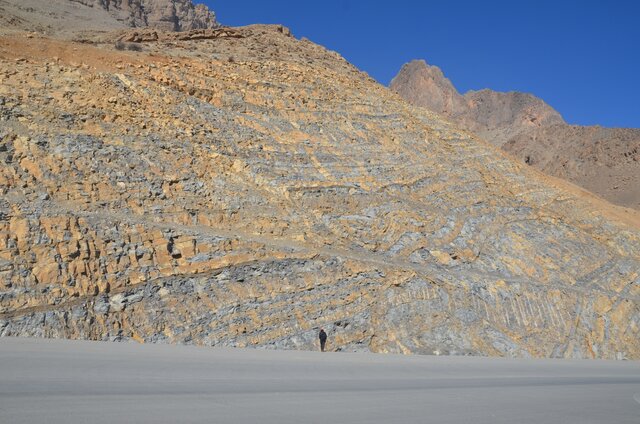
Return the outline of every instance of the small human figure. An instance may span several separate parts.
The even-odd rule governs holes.
[[[321,328],[319,334],[320,343],[321,351],[324,352],[327,339],[327,335],[323,328]]]

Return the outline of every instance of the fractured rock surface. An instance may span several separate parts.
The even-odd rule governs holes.
[[[76,43],[18,33],[0,37],[0,312],[1,336],[34,336],[316,350],[317,327],[328,329],[330,350],[549,357],[640,358],[640,234],[638,217],[507,157],[497,149],[424,109],[413,107],[322,46],[292,38],[284,27],[254,26],[235,29],[234,36],[179,40],[164,35],[138,44],[142,51],[116,51],[110,35],[104,42]]]
[[[460,94],[437,66],[428,65],[424,60],[415,60],[404,65],[389,87],[415,106],[423,107],[440,114],[547,174],[565,179],[585,188],[615,204],[640,209],[640,129],[614,128],[604,128],[597,126],[578,126],[566,124],[560,114],[540,99],[530,94],[515,92],[502,93],[487,89]]]
[[[200,29],[213,29],[219,27],[215,13],[202,4],[195,4],[190,0],[0,0],[0,31],[17,28],[22,30],[57,35],[76,35],[85,31],[106,31],[133,27],[144,28],[149,27],[167,31],[186,31]]]
[[[115,19],[132,27],[152,27],[167,31],[181,31],[214,28],[218,26],[214,12],[210,10],[203,4],[194,5],[192,0],[66,0],[91,7],[107,10]]]

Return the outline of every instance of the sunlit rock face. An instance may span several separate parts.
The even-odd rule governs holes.
[[[292,349],[317,349],[317,328],[327,329],[329,350],[534,357],[640,358],[640,235],[637,217],[541,174],[424,109],[413,107],[330,51],[308,41],[298,41],[280,26],[253,26],[248,28],[189,33],[178,38],[161,33],[131,50],[117,51],[109,34],[82,44],[17,34],[0,37],[0,284],[0,335],[14,335]]]
[[[104,9],[110,12],[113,17],[129,26],[138,27],[151,27],[169,31],[184,31],[198,29],[215,28],[219,26],[216,20],[215,13],[202,4],[194,4],[192,0],[64,0],[91,7]]]
[[[390,88],[412,104],[426,108],[450,120],[460,127],[470,131],[526,163],[550,175],[568,180],[615,204],[640,210],[640,185],[637,180],[640,173],[640,129],[626,128],[605,128],[598,126],[579,126],[566,124],[560,114],[542,100],[530,94],[517,92],[498,92],[488,89],[467,92],[462,96],[437,66],[428,65],[424,60],[414,60],[404,65],[390,84]]]

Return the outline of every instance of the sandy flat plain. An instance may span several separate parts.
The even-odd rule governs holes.
[[[147,423],[493,423],[640,423],[640,363],[628,361],[562,360],[533,360],[463,357],[407,356],[396,355],[205,348],[199,347],[36,339],[0,338],[0,423],[105,423],[124,422]]]

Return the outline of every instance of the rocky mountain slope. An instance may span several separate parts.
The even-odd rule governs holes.
[[[11,28],[56,35],[73,34],[84,31],[104,31],[132,27],[150,27],[168,31],[184,31],[196,29],[211,29],[219,27],[215,13],[202,4],[194,5],[191,0],[0,0],[0,22],[5,30]]]
[[[461,95],[437,67],[428,65],[422,59],[405,64],[390,84],[391,88],[412,104],[423,107],[440,114],[531,165],[551,175],[566,179],[618,205],[640,209],[640,129],[630,129],[575,126],[566,124],[560,114],[540,99],[529,94],[514,92],[502,93],[487,89]]]
[[[315,350],[318,326],[329,330],[329,350],[550,357],[640,358],[640,219],[630,210],[618,209],[562,181],[549,178],[423,108],[415,108],[353,67],[337,54],[308,41],[295,40],[283,26],[252,26],[244,28],[188,32],[177,36],[160,32],[98,35],[81,43],[16,32],[0,36],[0,329],[0,335],[53,337]],[[118,51],[113,42],[125,39],[137,49]]]

